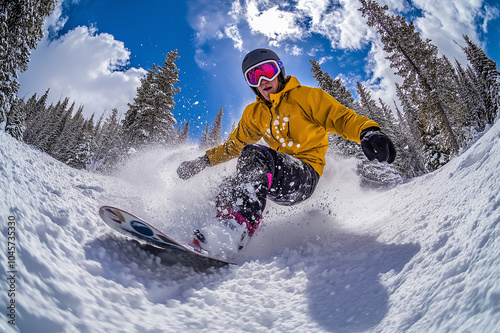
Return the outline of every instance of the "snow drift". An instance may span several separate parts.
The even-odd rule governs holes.
[[[263,227],[237,258],[238,266],[215,269],[199,269],[163,261],[107,227],[98,217],[98,207],[104,204],[117,206],[135,213],[176,237],[187,237],[195,226],[210,217],[216,186],[234,167],[234,162],[211,168],[188,181],[179,180],[174,171],[181,161],[200,155],[197,149],[140,152],[113,177],[74,170],[0,132],[0,184],[3,194],[0,200],[1,226],[1,330],[9,332],[238,332],[500,332],[500,194],[500,126],[498,122],[468,150],[441,169],[385,192],[363,190],[358,185],[354,161],[329,157],[326,171],[313,198],[292,208],[268,204]],[[14,268],[8,265],[8,223],[15,219],[15,284],[7,280]],[[8,307],[13,299],[15,303],[14,320]],[[14,286],[14,296],[7,293]]]

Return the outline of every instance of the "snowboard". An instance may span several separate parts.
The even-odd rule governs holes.
[[[104,222],[113,229],[134,239],[140,242],[149,244],[161,249],[173,249],[181,251],[201,259],[207,260],[214,266],[234,264],[233,262],[213,257],[206,253],[199,251],[193,247],[183,244],[169,236],[144,220],[130,213],[118,208],[110,206],[103,206],[99,208],[99,213]],[[186,256],[179,256],[180,260],[185,260]]]

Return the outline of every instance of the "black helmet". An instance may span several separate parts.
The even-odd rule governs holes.
[[[244,75],[247,70],[257,64],[264,61],[269,60],[275,60],[281,62],[279,56],[273,51],[269,49],[260,48],[252,51],[247,54],[244,58],[242,64],[242,71]],[[281,78],[282,82],[286,82],[285,75],[285,70],[284,66],[280,66],[280,72],[279,77]],[[251,87],[255,94],[258,94],[258,89]]]

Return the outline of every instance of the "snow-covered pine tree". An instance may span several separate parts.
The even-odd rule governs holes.
[[[126,113],[123,121],[122,122],[122,126],[119,133],[121,145],[120,150],[125,151],[131,147],[137,145],[135,144],[136,122],[139,111],[139,108],[134,104],[128,103],[129,109]]]
[[[312,66],[311,69],[312,75],[318,82],[318,87],[322,89],[328,93],[332,96],[343,105],[351,109],[355,109],[357,106],[354,98],[351,93],[349,89],[342,84],[342,80],[340,78],[334,79],[326,72],[323,72],[320,64],[313,58],[310,62]]]
[[[439,85],[447,89],[440,89],[441,93],[440,99],[442,100],[448,109],[449,119],[457,140],[459,147],[465,147],[467,144],[467,140],[468,134],[466,134],[467,130],[464,126],[468,111],[467,107],[460,95],[456,69],[446,56],[443,55],[438,65],[441,69],[440,71]]]
[[[391,124],[385,124],[388,119],[385,119],[383,110],[378,106],[376,102],[371,96],[371,92],[364,87],[360,82],[357,82],[357,94],[359,97],[359,107],[358,113],[368,117],[376,122],[383,128],[391,126]]]
[[[133,103],[129,105],[129,109],[125,116],[122,134],[126,149],[133,147],[138,147],[152,143],[157,144],[173,144],[176,140],[176,133],[175,129],[176,121],[172,113],[175,105],[174,96],[181,90],[173,86],[179,82],[178,75],[179,71],[174,62],[179,58],[177,50],[168,52],[163,67],[154,65],[148,72],[147,77],[142,78],[140,87],[138,87],[136,96]]]
[[[463,134],[465,143],[470,142],[478,133],[483,131],[487,124],[486,115],[486,107],[484,99],[480,97],[481,95],[482,86],[473,69],[468,65],[465,70],[460,62],[456,61],[455,65],[456,71],[456,81],[459,95],[462,101],[465,105],[468,111],[465,115],[463,121]]]
[[[207,123],[204,131],[202,134],[202,136],[200,142],[200,149],[205,149],[210,148],[210,144],[208,140],[209,134],[209,124]]]
[[[63,131],[60,136],[56,143],[54,148],[55,158],[71,166],[75,166],[76,168],[77,163],[73,163],[75,159],[76,151],[78,146],[81,133],[84,126],[85,120],[83,116],[83,106],[80,106],[74,116],[67,112],[65,119],[65,125]]]
[[[19,140],[22,140],[23,134],[25,130],[26,126],[25,122],[26,120],[26,105],[24,100],[17,98],[11,108],[7,113],[7,119],[6,123],[5,130],[8,133],[13,137]]]
[[[75,157],[67,164],[78,169],[86,169],[90,167],[94,162],[94,153],[96,149],[95,135],[94,122],[94,115],[92,115],[90,119],[84,121],[83,127],[80,134],[76,148],[73,152]]]
[[[415,147],[411,139],[411,135],[398,107],[395,102],[397,118],[394,115],[393,111],[380,98],[379,101],[385,120],[383,129],[393,141],[396,147],[397,155],[394,165],[404,179],[410,179],[420,175],[424,174],[423,161],[422,156],[418,151],[418,147]]]
[[[141,79],[141,84],[137,89],[137,93],[132,104],[128,103],[129,109],[125,115],[122,130],[122,141],[125,145],[125,149],[127,150],[132,147],[136,148],[149,142],[149,129],[152,125],[147,121],[148,116],[154,114],[152,99],[154,83],[154,79],[156,72],[156,66],[154,63],[152,69],[148,70],[147,75]]]
[[[406,136],[408,140],[408,147],[410,160],[409,160],[411,168],[408,170],[413,170],[416,176],[423,174],[428,172],[424,158],[424,147],[421,140],[421,135],[424,126],[414,105],[409,102],[408,92],[402,90],[400,86],[396,82],[396,92],[399,99],[404,110],[404,116],[400,111],[396,103],[394,102],[401,127],[401,131],[406,132]]]
[[[50,113],[44,120],[44,126],[43,130],[39,134],[37,142],[35,142],[35,145],[42,150],[50,154],[52,145],[57,141],[61,134],[65,125],[65,119],[64,115],[68,113],[67,107],[69,103],[69,98],[65,98],[62,102],[60,100],[55,107],[50,109]],[[73,102],[69,110],[70,113],[72,113],[74,108],[75,103]]]
[[[46,123],[56,108],[60,105],[61,101],[60,100],[56,106],[52,103],[47,107],[40,110],[40,114],[36,116],[36,121],[27,122],[27,127],[25,135],[24,135],[26,143],[33,145],[37,147],[39,143],[43,140],[47,125]]]
[[[23,141],[29,144],[33,144],[36,133],[41,129],[42,125],[42,121],[44,114],[46,110],[46,102],[48,97],[49,89],[47,89],[45,93],[38,100],[36,93],[26,102],[26,121],[25,119],[26,128],[23,134]]]
[[[395,75],[403,76],[404,80],[401,89],[410,91],[407,95],[408,100],[418,111],[424,125],[422,129],[423,143],[429,151],[428,155],[433,159],[428,164],[434,169],[446,163],[450,157],[450,153],[458,153],[459,145],[453,129],[453,123],[450,119],[449,114],[460,102],[452,82],[451,73],[447,72],[448,67],[443,59],[438,57],[438,51],[436,46],[432,44],[430,40],[422,40],[419,33],[414,28],[413,22],[407,23],[403,16],[387,14],[388,6],[381,7],[375,0],[360,0],[363,7],[359,9],[367,20],[368,25],[376,28],[384,45],[384,50],[390,55],[386,58],[391,61],[391,67],[396,69]]]
[[[101,145],[103,138],[102,139],[103,134],[104,118],[106,111],[106,109],[101,115],[97,123],[94,127],[94,139],[96,146],[98,146]],[[95,151],[93,152],[95,156],[99,147],[96,147]]]
[[[162,144],[172,144],[176,142],[177,136],[176,138],[175,126],[177,122],[172,112],[175,106],[174,96],[181,91],[180,87],[175,88],[174,86],[179,82],[179,70],[175,64],[175,61],[180,58],[177,49],[168,53],[164,62],[163,67],[158,67],[155,83],[156,83],[156,90],[154,95],[154,104],[158,114],[155,116],[154,127],[151,132],[151,138],[152,142]]]
[[[217,146],[222,143],[222,125],[223,111],[223,107],[222,104],[214,120],[214,122],[212,126],[212,129],[208,135],[208,143],[209,147],[213,147]]]
[[[465,40],[467,45],[462,48],[466,54],[471,65],[475,72],[476,78],[472,80],[479,84],[478,88],[481,94],[475,96],[477,101],[484,104],[486,114],[484,115],[486,123],[492,124],[500,111],[500,74],[497,70],[496,62],[489,58],[483,50],[474,43],[472,41],[467,35],[462,36]]]
[[[86,165],[86,169],[90,171],[95,171],[106,172],[116,164],[120,159],[122,146],[120,142],[120,138],[119,134],[121,127],[118,117],[118,109],[113,108],[111,113],[103,122],[104,112],[94,130],[94,142],[91,146],[92,151],[89,153],[92,157],[92,161]]]
[[[187,143],[189,134],[189,122],[186,121],[182,130],[180,130],[180,125],[179,127],[178,144],[182,144],[180,145]]]
[[[6,115],[17,98],[17,93],[19,89],[18,72],[22,72],[27,70],[31,51],[37,47],[37,44],[43,36],[43,26],[45,18],[54,10],[57,0],[0,0],[0,130],[4,130],[6,122]]]
[[[60,120],[61,125],[62,129],[51,146],[49,151],[47,151],[50,155],[59,160],[65,162],[65,154],[69,144],[71,141],[71,136],[74,135],[68,128],[73,116],[74,106],[74,102],[70,108],[71,109],[65,110],[65,111]]]

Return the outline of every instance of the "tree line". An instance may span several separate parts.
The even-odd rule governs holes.
[[[390,185],[435,170],[445,164],[497,118],[500,105],[500,77],[494,61],[487,57],[484,51],[465,36],[463,49],[470,63],[465,67],[457,61],[453,63],[445,56],[439,55],[438,48],[429,40],[422,39],[412,22],[408,22],[404,16],[390,14],[387,6],[380,6],[375,0],[360,0],[360,10],[369,25],[377,30],[395,74],[403,78],[402,84],[395,84],[398,99],[392,107],[380,99],[375,101],[366,87],[357,82],[357,100],[340,79],[334,79],[324,72],[317,60],[311,60],[311,70],[320,87],[346,106],[377,121],[394,141],[399,155],[396,162],[390,166],[365,161],[358,145],[331,134],[330,143],[334,151],[346,156],[358,157],[358,169],[366,185]],[[174,62],[179,58],[177,49],[168,53],[162,66],[153,66],[142,79],[133,102],[129,104],[122,120],[116,108],[106,117],[84,119],[82,106],[77,107],[66,98],[47,106],[48,89],[43,96],[34,95],[26,101],[17,97],[18,88],[17,71],[26,70],[30,51],[41,37],[40,33],[45,17],[50,14],[55,1],[18,1],[6,2],[0,0],[2,48],[10,51],[2,54],[0,109],[0,123],[9,134],[48,153],[75,168],[103,171],[113,166],[134,151],[150,145],[174,146],[186,143],[189,135],[189,123],[178,124],[173,114],[175,107],[174,97],[181,91],[175,86],[179,81],[179,70]],[[200,148],[208,148],[222,143],[222,126],[223,110],[222,105],[211,127],[207,124],[200,143]]]
[[[174,62],[179,58],[178,50],[168,52],[163,66],[154,65],[142,79],[133,102],[129,104],[123,120],[119,119],[118,110],[114,108],[108,117],[104,119],[104,114],[96,121],[93,114],[88,120],[83,117],[83,106],[76,108],[74,101],[71,105],[68,98],[47,106],[47,99],[50,88],[40,98],[35,94],[26,101],[18,98],[7,115],[6,131],[14,137],[38,148],[72,167],[96,171],[104,171],[126,158],[127,154],[147,146],[157,145],[170,147],[186,143],[189,135],[189,123],[176,127],[177,122],[173,114],[175,106],[174,96],[181,90],[174,86],[179,82],[178,75],[179,71]],[[202,148],[211,147],[222,142],[222,120],[223,114],[221,106],[210,132],[208,125],[201,143]]]

